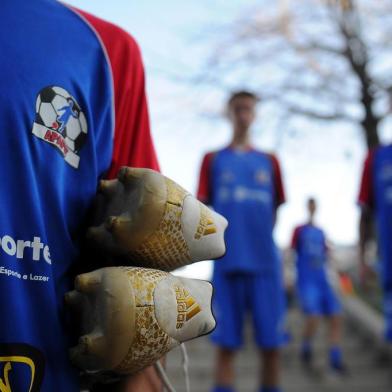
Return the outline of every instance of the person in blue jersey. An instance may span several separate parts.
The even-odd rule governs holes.
[[[116,26],[75,10],[55,0],[1,0],[0,5],[0,143],[1,155],[0,178],[0,293],[2,300],[0,331],[0,390],[10,392],[80,392],[79,370],[70,363],[68,349],[75,343],[68,327],[63,301],[63,295],[73,287],[75,265],[88,262],[79,260],[81,243],[85,237],[85,220],[101,178],[114,178],[122,165],[158,169],[157,161],[150,134],[144,86],[144,71],[138,46],[132,37]],[[141,374],[129,381],[133,387],[125,385],[119,390],[152,390]]]
[[[343,375],[346,371],[342,358],[342,353],[340,345],[341,339],[341,306],[337,296],[327,278],[327,269],[328,251],[324,232],[315,224],[314,219],[317,207],[314,197],[307,200],[308,221],[304,224],[295,228],[292,238],[291,245],[291,249],[295,251],[296,255],[297,283],[297,291],[301,307],[305,315],[305,324],[302,337],[301,358],[305,365],[312,365],[313,354],[312,347],[314,339],[321,316],[326,316],[329,326],[329,363],[331,370]]]
[[[275,156],[252,148],[250,137],[250,129],[255,119],[258,97],[250,91],[239,91],[231,95],[227,105],[228,116],[232,126],[232,139],[229,146],[218,151],[206,154],[202,162],[198,194],[200,200],[210,205],[229,220],[229,225],[226,234],[227,253],[222,259],[214,263],[213,282],[215,291],[213,306],[218,325],[211,338],[217,346],[215,392],[234,392],[234,359],[243,342],[243,329],[244,319],[248,312],[252,315],[256,342],[262,358],[260,373],[260,392],[279,392],[279,348],[282,343],[284,329],[284,293],[281,270],[281,261],[273,237],[273,230],[276,220],[277,209],[285,201],[279,164]]]
[[[372,219],[374,217],[377,236],[380,279],[384,297],[385,335],[385,339],[387,343],[392,344],[392,242],[391,240],[392,232],[392,144],[377,147],[369,151],[364,163],[363,173],[360,187],[359,202],[361,209],[361,216],[359,228],[360,272],[363,284],[371,277],[373,272],[367,264],[366,251],[367,244],[373,237],[373,230]]]

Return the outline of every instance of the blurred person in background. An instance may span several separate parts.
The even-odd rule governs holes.
[[[392,345],[392,145],[380,146],[370,151],[365,159],[359,195],[359,202],[361,209],[361,216],[359,226],[360,277],[364,285],[373,276],[373,271],[369,266],[366,257],[366,251],[368,242],[373,238],[372,233],[372,218],[375,218],[378,247],[378,253],[380,265],[380,277],[384,298],[385,330],[385,341]]]
[[[249,312],[253,319],[255,338],[262,360],[260,374],[260,392],[279,392],[279,348],[283,341],[284,325],[284,291],[281,270],[281,261],[272,236],[278,207],[284,202],[284,193],[279,163],[275,156],[252,148],[250,137],[250,128],[255,119],[258,97],[250,91],[240,91],[231,95],[227,105],[228,116],[232,126],[232,139],[230,145],[218,151],[206,154],[202,162],[198,194],[199,199],[208,204],[228,219],[229,225],[226,233],[227,253],[222,259],[214,263],[213,282],[215,291],[213,306],[218,326],[211,337],[217,347],[215,383],[214,392],[234,392],[234,356],[243,343],[243,328],[245,315]]]
[[[291,248],[296,254],[297,280],[297,292],[302,310],[305,315],[305,323],[300,354],[301,360],[306,366],[311,366],[313,362],[313,343],[321,316],[326,316],[329,326],[329,366],[332,371],[342,375],[346,373],[346,368],[343,364],[341,346],[341,306],[338,297],[327,277],[327,261],[329,257],[325,234],[315,223],[314,218],[317,208],[316,200],[310,197],[307,202],[308,219],[306,223],[296,227],[293,233],[291,244]]]

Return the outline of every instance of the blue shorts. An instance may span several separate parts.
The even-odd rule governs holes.
[[[243,328],[245,316],[248,312],[252,315],[255,339],[258,346],[265,349],[271,349],[279,347],[283,343],[284,333],[284,291],[281,277],[279,273],[261,274],[231,274],[215,273],[213,279],[214,290],[213,305],[214,314],[217,321],[217,326],[211,336],[212,341],[219,346],[231,349],[238,349],[243,344]]]
[[[301,307],[304,313],[308,315],[323,315],[330,316],[339,314],[341,311],[341,305],[336,293],[334,291],[330,284],[326,281],[321,281],[319,282],[311,282],[303,283],[298,285],[298,291]]]

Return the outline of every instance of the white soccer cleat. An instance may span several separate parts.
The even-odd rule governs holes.
[[[153,170],[123,167],[119,173],[117,180],[101,181],[99,191],[104,197],[101,225],[89,228],[88,237],[110,254],[128,259],[130,264],[169,271],[197,261],[219,258],[225,254],[224,232],[227,226],[227,222],[225,218],[208,208],[176,183]]]
[[[154,363],[174,347],[185,341],[210,333],[215,328],[215,320],[211,311],[212,284],[205,281],[176,277],[166,272],[135,267],[109,267],[78,276],[75,281],[75,290],[66,294],[66,303],[77,310],[82,316],[82,335],[77,346],[70,350],[70,356],[73,363],[85,371],[94,372],[109,372],[122,375],[134,373]]]

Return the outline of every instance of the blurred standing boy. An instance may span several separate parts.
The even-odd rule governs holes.
[[[262,358],[260,392],[279,392],[279,347],[282,343],[284,308],[284,293],[281,274],[281,263],[273,237],[273,230],[276,219],[277,208],[284,202],[284,194],[279,164],[275,156],[255,149],[250,144],[250,128],[256,116],[257,95],[247,91],[240,91],[231,95],[227,105],[228,116],[232,126],[232,140],[229,146],[218,151],[206,154],[202,162],[198,194],[199,199],[210,205],[229,220],[229,226],[226,234],[227,252],[223,259],[215,263],[214,268],[213,282],[215,290],[214,309],[217,320],[217,327],[212,336],[213,341],[217,346],[217,356],[214,392],[234,392],[234,356],[242,344],[243,339],[242,334],[245,314],[249,311],[253,319],[255,338]],[[208,226],[204,235],[208,235]]]
[[[329,332],[329,364],[332,372],[341,375],[346,374],[346,368],[343,364],[341,346],[341,306],[338,298],[328,278],[327,273],[328,250],[324,231],[315,224],[314,217],[317,208],[316,199],[309,198],[307,202],[308,220],[305,224],[296,227],[293,233],[291,248],[296,254],[297,280],[297,290],[301,307],[305,315],[305,325],[303,333],[301,351],[301,360],[306,365],[312,365],[313,353],[313,342],[321,316],[325,316],[328,320]]]

